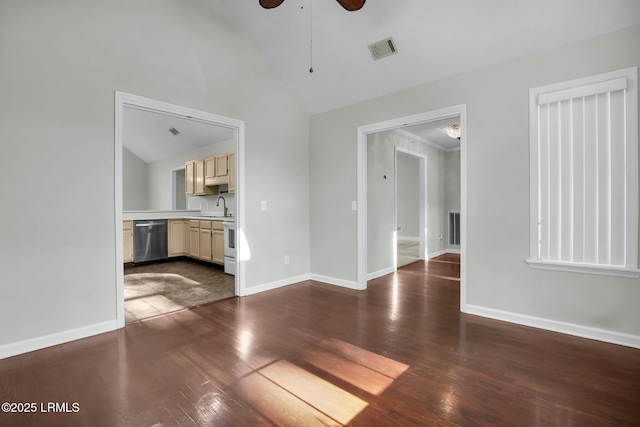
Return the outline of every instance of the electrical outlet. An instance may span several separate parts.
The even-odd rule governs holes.
[[[285,255],[284,258],[284,264],[287,265],[290,263],[290,257],[289,255]]]
[[[441,241],[443,241],[443,237],[441,234],[439,237],[440,242]]]

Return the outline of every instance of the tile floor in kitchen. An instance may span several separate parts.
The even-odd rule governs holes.
[[[180,259],[129,267],[124,269],[125,319],[127,324],[139,320],[184,309],[235,296],[235,276],[225,274],[222,267],[186,259]]]

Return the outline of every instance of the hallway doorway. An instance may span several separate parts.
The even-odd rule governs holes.
[[[397,225],[397,212],[394,212],[394,224],[390,232],[387,224],[379,236],[371,233],[373,224],[369,224],[371,212],[368,207],[370,199],[368,160],[369,154],[368,143],[376,138],[377,134],[393,131],[402,134],[413,127],[425,126],[441,121],[455,121],[461,128],[459,144],[460,179],[459,183],[460,241],[460,309],[465,312],[466,302],[466,148],[466,106],[462,105],[358,127],[358,154],[357,161],[358,183],[357,199],[358,211],[358,289],[367,289],[367,281],[372,273],[380,273],[385,269],[394,271],[397,267],[397,244],[399,231]],[[430,256],[434,257],[447,253],[447,212],[443,211],[438,225],[429,224],[431,204],[425,203],[425,213],[420,215],[424,222],[419,231],[425,235],[424,254],[420,254],[426,259]],[[394,241],[392,255],[394,259],[392,264],[381,262],[377,253],[369,254],[381,247],[370,243],[370,237],[375,241],[386,241],[390,239]],[[376,176],[380,184],[385,178],[385,174],[378,171]],[[371,261],[379,263],[370,265]],[[380,268],[383,264],[387,267]]]

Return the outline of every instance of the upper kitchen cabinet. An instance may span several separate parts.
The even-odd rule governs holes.
[[[208,186],[205,181],[205,174],[206,170],[205,163],[205,159],[200,159],[186,162],[185,167],[185,190],[187,195],[213,195],[218,194],[217,188],[212,188]]]
[[[212,186],[228,184],[228,154],[221,154],[204,159],[205,165],[205,186]]]
[[[229,153],[228,156],[228,192],[231,193],[235,193],[235,153]]]

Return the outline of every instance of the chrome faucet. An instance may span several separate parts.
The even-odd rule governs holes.
[[[227,212],[228,210],[226,206],[226,201],[223,196],[219,196],[217,200],[216,205],[218,208],[220,199],[222,199],[223,203],[223,209],[224,217],[226,217],[228,216]]]

